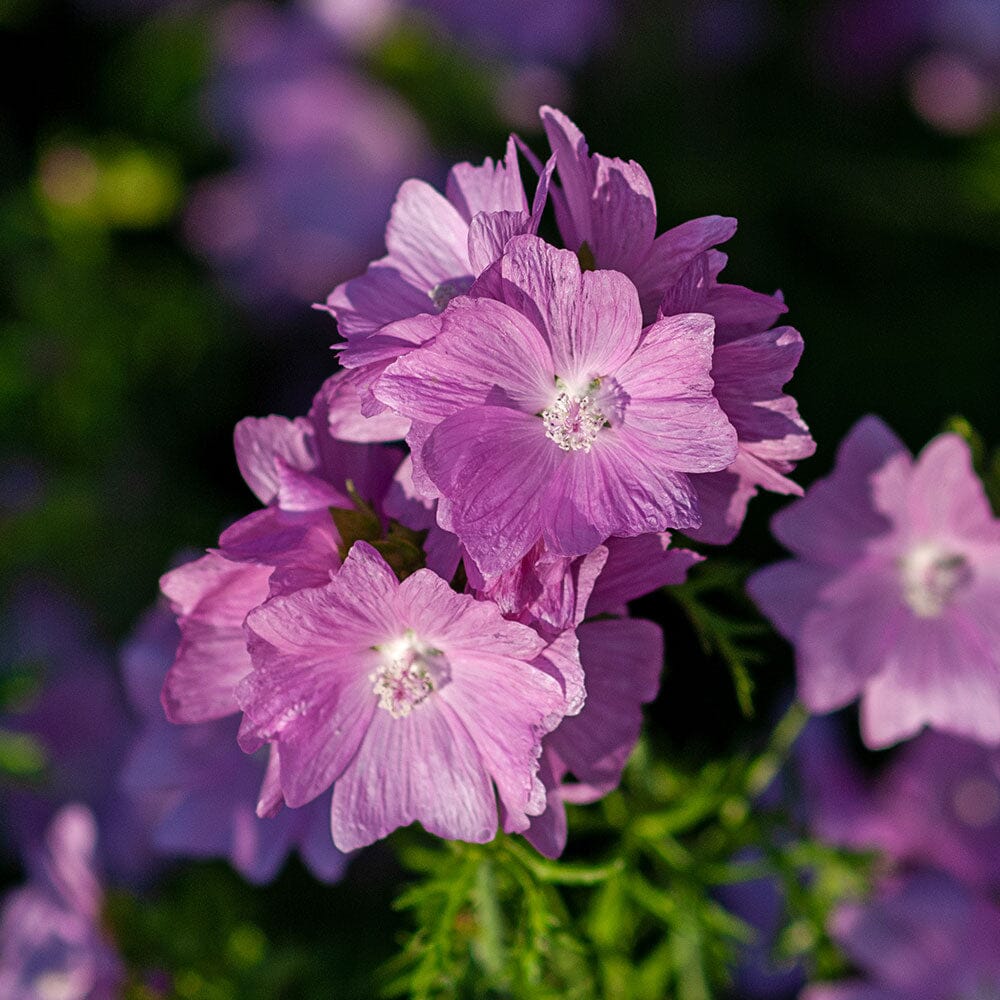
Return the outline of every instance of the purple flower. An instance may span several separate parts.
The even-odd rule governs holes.
[[[32,859],[32,881],[7,895],[0,918],[0,995],[9,1000],[39,1000],[46,997],[62,1000],[113,1000],[119,996],[126,976],[120,959],[101,927],[103,892],[94,868],[98,828],[92,813],[84,806],[72,803],[59,810],[48,828],[43,844]]]
[[[386,231],[387,256],[370,264],[365,274],[336,287],[327,299],[327,307],[337,320],[339,333],[347,340],[340,358],[347,368],[372,368],[375,375],[391,360],[434,337],[438,326],[432,319],[453,299],[468,293],[477,277],[498,258],[510,236],[536,231],[547,193],[547,172],[543,174],[530,212],[520,174],[515,143],[511,137],[503,162],[487,159],[480,166],[460,162],[449,171],[444,197],[423,180],[408,180],[400,187]],[[424,317],[414,322],[400,322],[414,317]]]
[[[249,881],[259,884],[272,880],[293,848],[298,848],[311,872],[322,881],[333,881],[342,874],[346,859],[331,844],[328,829],[329,800],[319,799],[301,809],[282,809],[268,818],[257,817],[258,800],[266,797],[267,755],[244,755],[237,743],[238,720],[231,715],[238,710],[232,685],[225,710],[230,717],[189,725],[173,725],[166,720],[158,698],[165,675],[174,658],[180,634],[172,616],[160,607],[148,613],[122,654],[125,677],[132,704],[144,721],[141,730],[134,740],[121,779],[124,787],[149,815],[153,848],[164,855],[195,857],[226,857]],[[249,660],[243,647],[241,659],[249,671]]]
[[[1000,993],[1000,911],[993,903],[972,894],[942,873],[922,872],[883,887],[873,903],[844,905],[834,915],[831,932],[865,980],[810,986],[803,992],[800,1000],[989,1000]]]
[[[128,879],[142,878],[150,868],[142,824],[129,803],[118,791],[114,778],[134,727],[109,654],[95,640],[85,614],[69,596],[42,582],[18,584],[7,609],[9,617],[0,637],[0,673],[24,671],[35,687],[24,699],[9,706],[0,719],[1,728],[29,737],[41,749],[45,766],[39,781],[15,785],[3,793],[4,839],[9,834],[22,855],[38,842],[58,808],[71,801],[81,802],[96,812],[106,833],[102,839],[102,858],[113,875]]]
[[[491,577],[517,563],[540,538],[551,552],[566,556],[585,555],[611,535],[628,536],[699,525],[700,517],[688,473],[722,470],[735,458],[735,433],[711,392],[710,366],[713,330],[712,318],[698,313],[669,318],[643,329],[635,287],[622,275],[610,271],[582,272],[575,254],[552,248],[533,235],[512,238],[490,281],[505,301],[482,298],[455,300],[441,318],[441,332],[432,345],[399,358],[378,381],[375,394],[395,411],[433,428],[415,456],[440,495],[438,523],[457,535],[483,574]]]
[[[438,836],[485,843],[496,834],[498,819],[494,783],[511,829],[522,831],[545,806],[545,790],[537,776],[541,737],[559,722],[566,703],[559,683],[530,663],[545,649],[545,642],[527,626],[504,620],[495,606],[454,592],[430,570],[419,570],[400,583],[379,554],[364,542],[355,543],[344,565],[326,586],[273,599],[248,615],[247,626],[254,669],[238,690],[245,717],[240,741],[251,751],[269,739],[280,748],[280,785],[286,801],[298,807],[333,785],[332,838],[341,851],[363,846],[416,819]]]
[[[708,543],[728,544],[742,525],[748,501],[761,488],[784,494],[801,494],[800,488],[787,477],[797,461],[814,453],[815,445],[792,397],[783,394],[783,386],[791,378],[802,351],[802,337],[790,326],[771,328],[786,308],[780,296],[769,296],[717,281],[727,257],[711,248],[733,236],[735,220],[712,216],[684,223],[655,238],[656,204],[648,177],[637,163],[590,153],[583,134],[564,114],[547,106],[541,113],[557,164],[562,189],[552,191],[561,233],[570,249],[591,255],[597,267],[619,270],[631,278],[638,290],[645,323],[682,313],[706,313],[715,319],[715,333],[711,372],[714,394],[739,435],[739,453],[728,469],[695,478],[702,521],[690,534]]]
[[[985,748],[976,743],[928,731],[905,745],[880,777],[866,824],[869,844],[875,844],[900,863],[921,863],[941,869],[973,888],[983,890],[1000,890],[1000,750]]]
[[[972,469],[968,446],[954,434],[936,437],[915,461],[895,435],[876,417],[860,420],[840,447],[834,472],[774,518],[772,531],[796,556],[754,574],[747,586],[758,604],[796,648],[799,697],[812,712],[827,712],[860,697],[862,734],[868,746],[881,747],[913,735],[924,725],[991,744],[1000,741],[1000,526]]]
[[[244,300],[270,306],[313,303],[329,286],[360,269],[377,249],[388,201],[403,179],[430,167],[430,148],[418,119],[392,94],[354,72],[343,49],[324,26],[300,10],[240,2],[225,9],[219,23],[216,73],[207,100],[215,126],[238,148],[237,166],[230,172],[199,184],[187,209],[186,228],[190,243],[217,267]]]

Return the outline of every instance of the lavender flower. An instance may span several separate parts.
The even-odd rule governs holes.
[[[811,985],[801,994],[801,1000],[988,1000],[1000,993],[1000,910],[991,902],[969,892],[943,874],[924,871],[883,887],[873,903],[844,905],[836,912],[830,931],[865,977],[863,981]]]
[[[98,827],[91,811],[78,804],[69,804],[56,814],[45,834],[44,843],[31,859],[32,879],[27,885],[7,895],[0,918],[0,994],[7,1000],[39,1000],[46,997],[62,1000],[115,1000],[125,982],[123,965],[101,926],[103,892],[94,867]]]
[[[250,751],[272,740],[280,750],[280,784],[286,801],[297,806],[310,801],[333,784],[332,829],[334,841],[342,851],[363,846],[416,819],[437,835],[485,843],[496,834],[498,820],[494,782],[511,828],[523,830],[545,806],[545,793],[537,774],[541,737],[558,723],[566,707],[559,683],[530,663],[544,650],[545,642],[527,626],[504,620],[494,606],[454,592],[430,570],[419,570],[400,583],[379,554],[364,542],[357,542],[337,575],[325,586],[275,598],[251,613],[247,621],[254,672],[240,685],[239,698],[245,713],[241,742]]]
[[[582,273],[575,254],[552,248],[534,236],[512,238],[494,273],[505,302],[483,298],[455,300],[442,317],[441,332],[432,345],[404,356],[387,369],[374,391],[393,410],[433,428],[415,455],[440,495],[438,522],[458,536],[482,573],[493,576],[516,563],[540,539],[556,554],[573,556],[587,553],[611,535],[632,536],[673,527],[696,527],[701,521],[687,473],[724,469],[735,456],[735,434],[711,393],[710,364],[713,326],[710,316],[692,314],[662,320],[643,331],[636,290],[624,276],[606,271]]]
[[[868,746],[882,747],[915,734],[924,725],[991,744],[1000,743],[1000,653],[997,645],[1000,574],[1000,526],[973,471],[967,444],[951,433],[934,438],[915,462],[895,435],[876,417],[860,420],[840,447],[834,472],[773,519],[773,532],[797,557],[757,572],[748,583],[751,594],[778,629],[796,645],[799,696],[810,711],[827,712],[860,697],[862,733]]]

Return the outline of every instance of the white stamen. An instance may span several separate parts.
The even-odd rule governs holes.
[[[373,693],[379,697],[379,708],[385,709],[395,718],[406,717],[416,707],[421,704],[443,683],[447,681],[449,672],[447,662],[441,651],[422,643],[411,630],[399,639],[376,648],[381,655],[381,665],[369,676],[373,683]]]
[[[598,433],[607,423],[606,415],[599,409],[594,397],[600,385],[598,378],[592,381],[585,392],[580,394],[569,391],[561,379],[556,378],[556,386],[561,390],[551,405],[540,413],[547,437],[552,440],[564,451],[582,451],[589,453]]]
[[[965,557],[958,553],[950,552],[931,542],[921,542],[909,550],[899,562],[904,601],[916,615],[923,618],[937,618],[950,605],[957,593],[972,580],[972,572]]]

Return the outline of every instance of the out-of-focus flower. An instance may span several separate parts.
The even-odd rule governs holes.
[[[992,78],[971,61],[953,53],[934,52],[914,63],[909,75],[910,98],[917,112],[931,124],[942,131],[959,134],[975,132],[992,118],[1000,101],[1000,87],[997,80]]]
[[[239,152],[235,170],[199,184],[187,209],[186,230],[194,247],[211,260],[244,299],[257,304],[303,306],[320,299],[328,288],[360,269],[376,253],[392,194],[406,177],[427,171],[431,165],[430,149],[419,122],[394,95],[352,71],[345,49],[329,31],[303,11],[241,2],[226,9],[219,20],[216,74],[206,102],[215,125]]]
[[[251,883],[265,883],[273,879],[293,848],[297,848],[315,877],[331,882],[343,874],[346,858],[334,848],[329,835],[329,799],[320,798],[299,810],[284,808],[271,818],[259,818],[255,810],[267,769],[267,755],[246,755],[238,748],[236,718],[221,718],[185,726],[168,723],[159,700],[165,674],[174,658],[180,636],[174,617],[164,608],[155,608],[146,616],[123,651],[123,666],[129,697],[144,723],[133,743],[122,776],[123,788],[138,801],[151,824],[152,849],[169,856],[196,857],[226,857]]]
[[[993,891],[1000,889],[1000,750],[985,748],[975,742],[927,731],[904,746],[873,785],[863,822],[856,828],[842,831],[859,846],[878,847],[898,864],[924,864],[943,870],[976,890]]]
[[[1000,910],[989,900],[976,896],[943,873],[921,872],[883,886],[871,903],[844,905],[835,913],[830,931],[864,977],[860,980],[810,986],[801,994],[801,1000],[987,1000],[1000,994]]]
[[[93,814],[81,804],[67,804],[55,815],[29,862],[32,877],[28,884],[7,894],[0,917],[0,995],[7,1000],[114,1000],[119,997],[125,974],[119,957],[100,924],[104,893],[95,870],[98,830]]]
[[[853,0],[849,3],[829,4],[820,16],[818,36],[821,60],[836,78],[864,92],[881,89],[893,78],[907,80],[910,99],[916,112],[935,128],[948,133],[973,133],[994,121],[1000,102],[1000,8],[994,0]]]
[[[23,692],[6,706],[0,721],[0,728],[29,741],[38,750],[39,773],[27,774],[4,790],[5,832],[11,836],[22,855],[37,843],[57,808],[70,801],[83,802],[95,812],[106,831],[102,836],[102,858],[107,869],[116,876],[135,877],[145,873],[149,862],[142,826],[126,798],[117,791],[114,778],[135,725],[119,687],[110,656],[95,642],[83,612],[68,596],[41,582],[25,583],[16,590],[6,610],[7,621],[0,638],[0,674]]]
[[[828,712],[860,697],[862,733],[868,746],[882,747],[913,735],[924,725],[991,744],[1000,741],[1000,521],[993,516],[981,482],[972,469],[968,445],[954,434],[936,437],[914,461],[900,440],[878,418],[868,417],[856,424],[839,449],[834,473],[773,518],[772,531],[797,557],[759,571],[748,582],[749,591],[774,624],[796,647],[799,697],[812,712]]]

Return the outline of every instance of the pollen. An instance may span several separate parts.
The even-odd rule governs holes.
[[[553,441],[564,451],[583,451],[588,454],[600,430],[607,425],[607,418],[595,402],[594,392],[600,383],[595,379],[586,393],[577,394],[561,390],[551,405],[540,413],[544,425],[546,436]]]
[[[378,707],[387,711],[395,718],[404,718],[420,705],[448,678],[447,662],[441,652],[421,642],[413,633],[408,631],[404,637],[376,648],[381,655],[381,663],[370,676],[373,686],[372,691],[379,698]]]
[[[457,297],[467,294],[471,288],[474,280],[470,277],[459,277],[438,284],[428,291],[428,296],[437,312],[443,311],[450,301]]]
[[[900,561],[900,571],[904,601],[919,618],[938,618],[972,579],[972,571],[965,557],[960,554],[948,551],[931,542],[921,542],[910,549]]]

